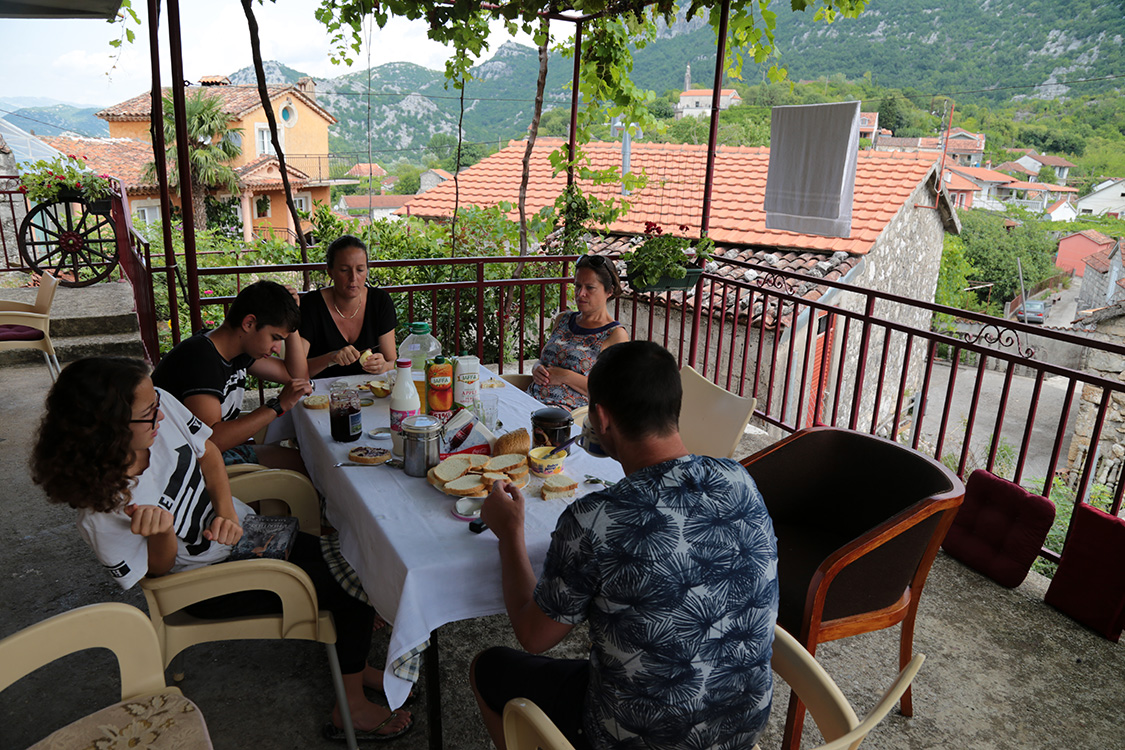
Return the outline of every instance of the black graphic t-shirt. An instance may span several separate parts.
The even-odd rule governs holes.
[[[132,503],[138,505],[158,505],[173,514],[175,533],[178,538],[176,559],[171,572],[191,569],[226,559],[232,547],[207,540],[202,536],[216,516],[204,482],[199,460],[204,454],[211,430],[166,391],[161,391],[161,409],[165,415],[150,451],[149,465],[137,479],[132,491]],[[113,578],[125,589],[130,588],[147,573],[148,554],[146,538],[131,533],[131,520],[122,507],[110,512],[98,512],[87,509],[79,510],[78,526],[80,533]],[[253,511],[236,499],[233,504],[240,521]]]
[[[212,395],[220,400],[223,422],[239,417],[245,388],[247,371],[254,361],[253,357],[243,354],[230,361],[224,359],[204,331],[196,334],[183,341],[164,356],[151,375],[154,385],[165,390],[182,403],[189,396],[200,394]]]

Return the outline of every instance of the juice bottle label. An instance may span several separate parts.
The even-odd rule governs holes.
[[[426,402],[427,412],[433,414],[437,413],[450,412],[453,407],[453,363],[443,358],[427,361],[426,372]]]

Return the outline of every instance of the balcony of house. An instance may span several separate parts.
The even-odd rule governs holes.
[[[721,388],[757,399],[753,422],[737,453],[746,456],[807,425],[831,425],[887,437],[939,460],[963,477],[982,468],[1054,499],[1059,520],[1038,567],[1049,574],[1058,560],[1071,512],[1087,501],[1119,516],[1122,503],[1122,461],[1115,450],[1125,387],[1116,374],[1125,369],[1125,347],[1099,339],[980,316],[770,265],[755,255],[749,260],[726,256],[691,289],[658,293],[629,292],[611,303],[611,312],[635,337],[656,341]],[[866,740],[864,747],[1120,747],[1125,741],[1119,706],[1125,651],[1043,602],[1048,580],[1035,571],[1019,588],[1006,589],[942,553],[927,580],[915,634],[915,650],[929,656],[915,684],[915,717],[893,715]],[[574,256],[434,258],[371,262],[372,278],[391,295],[401,321],[426,320],[450,350],[469,350],[497,372],[525,372],[540,349],[552,315],[573,300]],[[48,505],[28,477],[24,457],[46,389],[41,367],[7,369],[0,473],[19,505],[8,504],[6,608],[0,626],[3,635],[73,607],[106,599],[142,604],[138,592],[121,594],[88,559],[69,509]],[[331,707],[322,650],[306,643],[229,642],[197,647],[189,655],[184,692],[199,703],[218,746],[331,747],[318,733]],[[441,721],[446,747],[484,748],[489,745],[465,682],[466,665],[480,648],[512,641],[503,615],[443,625],[441,671],[420,681],[413,709],[418,726],[399,746],[422,748]],[[816,653],[862,716],[890,683],[897,665],[896,630],[824,643]],[[21,747],[38,739],[39,715],[82,711],[114,678],[102,669],[68,669],[64,678],[83,687],[78,700],[50,687],[64,675],[38,677],[5,692],[5,741]],[[118,248],[121,267],[131,281],[143,330],[157,327],[153,291],[160,291],[175,319],[184,288],[173,270],[125,225]],[[264,275],[309,288],[316,264],[199,268],[202,287],[221,278],[240,286]],[[786,694],[781,687],[763,748],[779,746]],[[219,319],[231,296],[204,299],[207,318]],[[440,687],[440,712],[427,716],[427,698]],[[948,315],[973,324],[954,333],[943,325]],[[389,635],[381,630],[371,659],[378,664]],[[254,711],[246,711],[244,697],[251,690],[263,698]],[[818,735],[809,721],[804,746],[816,745]],[[579,653],[584,639],[572,639],[570,650]],[[600,248],[614,261],[620,248]]]

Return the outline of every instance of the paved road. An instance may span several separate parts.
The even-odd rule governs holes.
[[[1048,312],[1046,324],[1053,327],[1070,327],[1077,315],[1077,298],[1080,291],[1083,277],[1074,276],[1069,288],[1061,290],[1058,299],[1051,306]]]
[[[1065,399],[1067,381],[1059,376],[1044,380],[1031,431],[1023,480],[1045,478]],[[970,446],[969,470],[984,467],[996,420],[1004,378],[1004,372],[987,370],[984,375]],[[1014,376],[1000,436],[1000,454],[1008,455],[1013,466],[1023,441],[1027,415],[1032,413],[1031,400],[1034,378]],[[962,366],[957,375],[942,454],[959,460],[977,369]],[[936,363],[934,369],[922,429],[923,440],[929,445],[931,454],[936,443],[941,423],[940,415],[948,389],[950,366],[946,363]],[[1079,399],[1077,391],[1070,407],[1058,468],[1066,467],[1066,448],[1073,433]],[[1010,470],[1002,473],[1010,477]]]

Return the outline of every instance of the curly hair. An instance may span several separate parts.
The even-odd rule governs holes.
[[[30,461],[32,480],[43,488],[51,502],[67,504],[76,509],[85,508],[100,512],[111,511],[128,501],[132,478],[127,473],[135,458],[131,445],[133,436],[130,425],[136,388],[149,373],[149,366],[140,360],[112,357],[94,357],[75,361],[63,370],[46,398],[46,409],[38,430]]]

